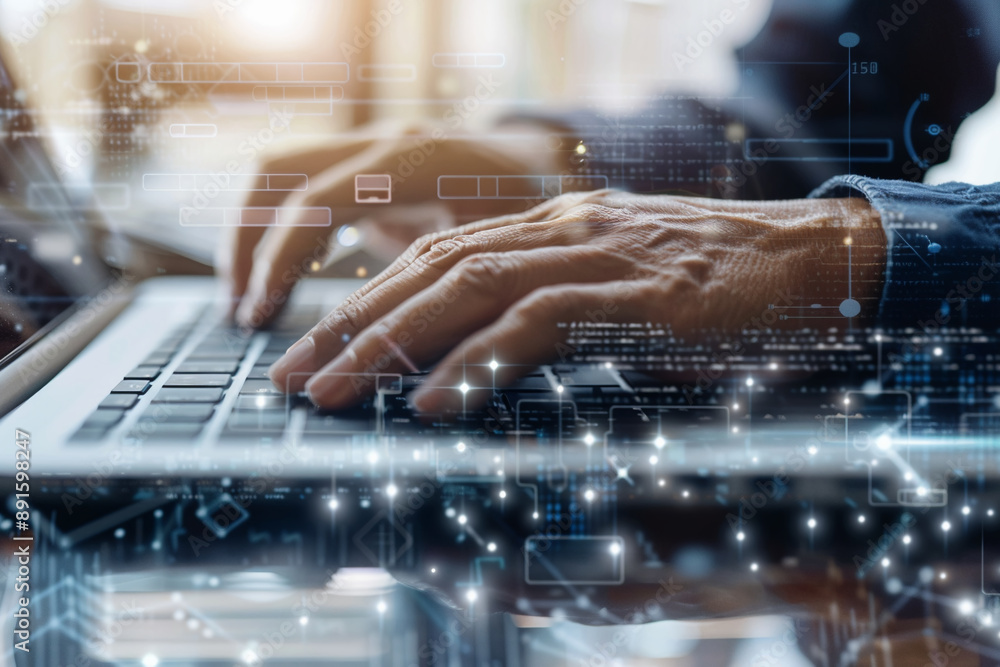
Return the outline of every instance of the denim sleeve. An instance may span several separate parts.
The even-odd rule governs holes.
[[[908,181],[874,179],[855,175],[834,177],[811,193],[811,197],[842,197],[862,193],[881,217],[887,240],[887,263],[884,288],[879,313],[880,323],[886,326],[918,328],[933,334],[940,326],[995,328],[1000,326],[1000,268],[997,257],[1000,246],[1000,184],[977,186],[961,183],[948,183],[934,186]]]

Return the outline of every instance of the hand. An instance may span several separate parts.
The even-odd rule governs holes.
[[[498,387],[557,355],[557,345],[566,338],[566,323],[588,321],[664,323],[682,335],[709,328],[736,333],[741,325],[768,312],[769,304],[786,299],[791,302],[788,314],[824,314],[830,317],[775,323],[810,327],[846,323],[836,309],[848,296],[848,243],[851,251],[851,295],[861,304],[860,318],[877,310],[887,243],[877,214],[862,199],[840,199],[750,202],[634,195],[613,191],[562,196],[524,213],[479,222],[419,239],[395,263],[340,305],[298,342],[270,370],[276,386],[290,392],[306,390],[317,405],[333,408],[351,406],[373,390],[374,374],[407,372],[443,359],[411,398],[416,408],[427,413],[482,404],[494,383]],[[474,389],[464,396],[456,388],[464,382]],[[818,311],[809,307],[816,302],[828,307]],[[495,359],[500,365],[494,372],[488,365]]]
[[[430,199],[437,191],[437,176],[445,175],[549,173],[555,167],[547,163],[551,153],[526,149],[539,145],[537,140],[526,142],[522,151],[514,141],[449,138],[439,131],[416,130],[384,137],[339,141],[266,161],[258,170],[262,173],[304,173],[310,178],[307,192],[253,191],[244,205],[248,207],[329,207],[333,216],[333,226],[236,227],[218,259],[219,273],[227,278],[231,286],[232,310],[239,325],[253,327],[264,326],[275,318],[299,278],[319,267],[331,251],[333,231],[343,224],[374,218],[382,223],[376,233],[383,241],[404,240],[403,247],[425,232],[525,208],[524,200],[448,200],[435,208],[412,206]],[[358,174],[389,174],[392,179],[392,204],[356,204],[353,178]],[[424,224],[417,226],[412,223],[418,217]]]

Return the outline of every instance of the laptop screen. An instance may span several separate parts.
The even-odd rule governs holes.
[[[107,281],[109,274],[91,247],[87,218],[67,197],[45,149],[44,136],[34,110],[27,104],[25,91],[15,83],[3,54],[0,54],[0,366],[5,365],[88,296],[96,294]]]

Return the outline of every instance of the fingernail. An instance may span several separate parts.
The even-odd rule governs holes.
[[[356,358],[348,351],[338,356],[329,364],[307,381],[304,388],[313,402],[318,405],[334,405],[348,398],[347,389],[351,386],[350,377],[351,369],[356,365]],[[360,399],[362,394],[361,390],[367,384],[355,385],[355,398]]]
[[[268,371],[268,375],[273,382],[277,383],[276,378],[284,380],[292,373],[310,373],[316,371],[315,358],[315,345],[311,336],[307,336],[290,347],[282,357],[272,364]]]

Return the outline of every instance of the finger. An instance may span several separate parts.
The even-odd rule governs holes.
[[[304,175],[308,181],[329,167],[360,152],[370,143],[369,139],[346,142],[340,140],[335,144],[329,144],[271,159],[260,166],[261,172],[243,205],[247,207],[278,207],[288,198],[295,196],[296,191],[280,190],[271,190],[268,175],[283,174]],[[247,288],[254,261],[252,254],[267,230],[264,226],[237,226],[229,229],[216,259],[217,273],[229,282],[231,301],[230,314],[234,313]]]
[[[618,281],[593,285],[557,285],[536,290],[513,306],[495,323],[474,335],[447,355],[410,399],[417,411],[428,413],[474,409],[486,402],[494,389],[505,386],[539,365],[565,355],[568,350],[561,348],[567,337],[566,323],[593,321],[624,322],[669,321],[659,304],[664,303],[664,290],[650,282]],[[490,364],[493,360],[499,364],[494,371]]]
[[[427,366],[472,334],[493,322],[517,301],[538,288],[567,282],[581,283],[618,278],[628,274],[632,265],[628,259],[595,247],[575,246],[473,255],[461,261],[440,280],[411,298],[362,333],[342,352],[308,381],[305,387],[314,403],[329,408],[348,407],[372,392],[373,369],[386,373],[403,373]]]
[[[280,388],[300,392],[307,375],[316,371],[339,354],[353,337],[410,298],[432,285],[463,259],[484,253],[498,253],[547,247],[573,245],[580,234],[569,225],[555,220],[547,222],[498,227],[469,235],[461,235],[444,239],[432,244],[395,275],[350,297],[326,317],[271,367],[270,376]]]
[[[565,196],[552,199],[523,212],[495,217],[470,223],[451,229],[426,235],[418,239],[388,267],[355,293],[352,297],[361,297],[409,268],[417,258],[426,253],[434,244],[445,240],[523,223],[533,223],[554,219],[570,208],[577,199],[574,192],[574,197]]]

